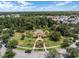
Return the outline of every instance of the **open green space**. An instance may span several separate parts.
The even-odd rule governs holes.
[[[32,50],[32,49],[34,45],[35,41],[37,38],[31,37],[27,37],[25,33],[22,33],[15,32],[13,37],[9,38],[12,40],[17,40],[18,41],[18,45],[16,45],[21,47],[17,47],[17,49],[24,50]],[[47,48],[47,49],[51,49],[55,47],[55,48],[60,48],[61,47],[61,43],[63,43],[63,40],[66,39],[73,38],[71,37],[67,37],[61,36],[60,40],[56,42],[55,41],[51,41],[50,38],[46,37],[47,38],[43,38],[45,42],[45,44]],[[22,34],[25,34],[25,36],[24,40],[21,40],[21,38]],[[40,49],[39,47],[38,49]],[[32,32],[32,34],[33,34],[33,33]],[[58,47],[56,47],[56,46],[57,46]]]

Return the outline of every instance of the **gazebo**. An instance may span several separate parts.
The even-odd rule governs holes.
[[[36,37],[45,37],[46,35],[45,36],[45,32],[42,31],[44,30],[38,29],[34,32],[33,36]]]

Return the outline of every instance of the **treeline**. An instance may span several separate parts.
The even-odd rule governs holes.
[[[40,15],[40,16],[44,15],[42,16],[54,15],[79,15],[79,11],[42,11],[40,12],[0,12],[0,16],[1,15],[14,14],[19,14],[25,16],[23,15],[28,16],[35,16]]]
[[[54,12],[26,12],[23,14],[21,15],[31,16],[29,15],[35,16],[39,15],[38,16],[40,15],[41,16],[51,16],[64,15],[79,15],[79,12],[78,11],[74,12],[70,11],[59,11],[61,12],[57,11],[59,12],[56,11]]]
[[[19,17],[13,18],[15,17],[10,17],[0,18],[0,29],[3,28],[1,29],[8,28],[12,28],[13,29],[21,32],[27,30],[32,30],[38,28],[43,28],[50,27],[55,23],[57,23],[51,19],[47,19],[46,17],[41,17],[37,16],[33,17],[34,16],[30,16],[28,17],[21,17],[17,18]]]

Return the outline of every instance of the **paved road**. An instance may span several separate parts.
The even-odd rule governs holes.
[[[0,50],[0,52],[1,56],[0,57],[3,56],[5,54],[6,48],[3,44],[2,47]]]
[[[59,48],[57,49],[58,53],[60,53],[61,58],[67,58],[68,56],[68,54],[65,48]]]
[[[48,53],[49,52],[41,51],[33,51],[30,53],[26,53],[22,50],[18,50],[14,49],[13,51],[17,53],[16,54],[14,58],[43,58],[47,57]]]

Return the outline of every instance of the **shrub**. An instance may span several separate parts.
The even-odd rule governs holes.
[[[25,36],[26,35],[22,34],[21,39],[22,40],[24,40]]]

